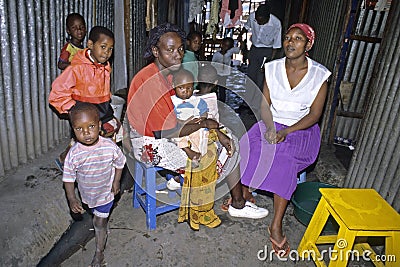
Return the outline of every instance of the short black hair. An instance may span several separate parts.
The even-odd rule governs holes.
[[[157,45],[161,36],[169,32],[175,32],[179,35],[182,40],[182,43],[184,43],[186,38],[185,37],[185,32],[176,25],[167,22],[159,25],[150,30],[144,54],[144,58],[149,61],[155,60],[152,52],[152,48]]]
[[[229,47],[231,47],[231,49],[234,45],[234,39],[230,37],[226,37],[222,39],[222,43],[229,42]]]
[[[85,112],[89,112],[89,113],[93,112],[95,115],[95,117],[96,121],[100,121],[100,116],[98,108],[93,104],[92,103],[84,102],[77,102],[70,110],[68,114],[71,125],[73,124],[73,121],[76,115]]]
[[[173,80],[174,88],[177,84],[176,83],[176,79],[179,77],[184,76],[191,77],[194,82],[194,75],[189,71],[183,68],[180,68],[179,70],[173,73]]]
[[[255,15],[256,17],[269,18],[271,13],[271,8],[269,3],[268,2],[266,3],[258,6],[258,7],[255,13]]]
[[[103,34],[113,39],[114,41],[114,35],[112,31],[105,27],[101,26],[94,26],[90,31],[89,36],[89,40],[90,40],[94,43],[98,41],[100,39],[100,35]]]
[[[193,31],[189,33],[186,38],[187,40],[191,41],[196,37],[202,38],[202,34],[198,31]]]
[[[78,19],[83,21],[86,27],[86,23],[84,17],[78,13],[71,13],[67,16],[66,21],[66,27],[69,28],[73,22],[74,20]]]

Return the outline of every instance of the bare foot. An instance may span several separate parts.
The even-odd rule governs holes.
[[[89,267],[101,267],[106,266],[106,264],[104,260],[104,254],[101,252],[96,251],[96,252]]]

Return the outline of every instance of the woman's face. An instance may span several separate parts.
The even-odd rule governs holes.
[[[184,48],[181,37],[175,32],[169,32],[162,35],[159,40],[158,44],[152,48],[152,51],[156,61],[156,63],[161,70],[168,68],[172,71],[178,70],[180,67],[184,53]]]
[[[285,54],[287,58],[294,58],[298,57],[306,55],[305,54],[305,52],[309,50],[311,45],[308,40],[304,32],[298,28],[292,28],[292,29],[288,31],[284,37],[283,46]]]

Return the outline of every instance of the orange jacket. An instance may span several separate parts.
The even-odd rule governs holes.
[[[111,68],[109,62],[105,65],[92,62],[89,58],[87,53],[88,49],[84,49],[76,54],[73,59],[70,66],[65,69],[54,81],[52,85],[52,89],[49,95],[49,102],[59,113],[67,113],[69,109],[75,105],[76,101],[87,102],[95,104],[98,104],[110,101],[111,97],[110,86],[110,76]]]

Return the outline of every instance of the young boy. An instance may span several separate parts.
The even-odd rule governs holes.
[[[191,72],[192,72],[195,82],[197,81],[199,69],[197,53],[198,53],[201,47],[202,43],[202,34],[199,32],[195,31],[190,33],[187,36],[186,43],[187,47],[182,61],[183,65],[182,64],[183,68]]]
[[[218,99],[224,103],[226,99],[226,94],[225,90],[226,82],[227,77],[231,74],[231,65],[232,55],[240,52],[240,47],[234,47],[234,40],[230,37],[226,37],[222,39],[221,50],[214,53],[212,60],[213,65],[216,69],[219,76],[220,76],[219,83],[220,83],[218,95]]]
[[[184,122],[191,118],[201,118],[199,117],[207,118],[208,114],[208,108],[206,103],[204,100],[193,95],[194,87],[194,80],[193,75],[189,70],[181,69],[173,75],[173,82],[175,93],[176,94],[170,97],[174,105],[174,109],[178,120]],[[174,138],[174,141],[177,142],[178,146],[184,150],[187,155],[192,161],[192,167],[194,168],[198,166],[198,162],[201,156],[207,152],[207,130],[203,129],[203,128],[185,137]]]
[[[110,88],[110,75],[111,69],[108,61],[112,54],[114,43],[114,34],[107,28],[100,26],[94,26],[89,33],[89,39],[87,44],[88,48],[77,52],[72,61],[70,66],[61,73],[53,82],[49,97],[49,103],[61,114],[66,114],[77,102],[86,102],[95,104],[100,113],[102,135],[108,137],[113,136],[118,130],[120,126],[120,122],[114,117],[112,108],[110,104],[111,95]]]
[[[72,13],[67,16],[66,21],[66,31],[68,35],[67,42],[62,49],[58,61],[58,65],[57,65],[60,70],[63,70],[71,64],[72,59],[77,52],[84,49],[83,42],[87,32],[86,29],[86,24],[84,18],[80,14],[76,13]]]
[[[126,159],[119,147],[110,139],[99,136],[101,126],[101,122],[99,118],[99,112],[95,105],[83,102],[79,102],[70,109],[69,114],[70,122],[75,134],[76,142],[71,148],[68,153],[65,160],[63,176],[63,180],[70,209],[75,213],[81,213],[84,211],[80,202],[75,195],[75,188],[74,184],[77,180],[79,190],[83,203],[87,204],[93,213],[93,224],[95,232],[96,251],[90,266],[104,266],[104,253],[107,237],[107,229],[108,217],[114,201],[114,196],[120,192],[120,180],[122,172]]]

